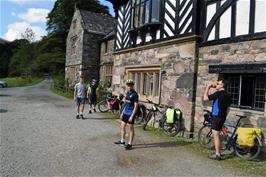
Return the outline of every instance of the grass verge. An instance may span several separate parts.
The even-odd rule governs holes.
[[[218,162],[225,167],[226,169],[226,167],[230,168],[231,167],[243,172],[249,176],[266,176],[266,169],[265,171],[266,163],[265,154],[261,154],[265,157],[261,157],[261,159],[259,159],[251,161],[245,160],[233,155],[227,155],[222,158],[224,159]],[[185,145],[188,150],[192,152],[201,156],[207,157],[215,151],[213,150],[207,149],[200,146],[197,142],[197,141],[176,136],[177,137],[170,137],[164,134],[162,129],[148,128],[145,132],[153,136],[157,136],[166,141],[173,143],[173,142],[179,145]],[[142,127],[138,127],[139,130]]]
[[[43,78],[39,78],[23,77],[9,77],[5,78],[2,78],[0,79],[1,81],[5,81],[7,83],[8,87],[15,87],[28,86],[35,85],[41,82],[42,80],[43,82]]]
[[[73,99],[73,93],[71,92],[65,92],[61,90],[59,90],[55,88],[52,86],[49,88],[50,91],[54,93],[69,99]]]

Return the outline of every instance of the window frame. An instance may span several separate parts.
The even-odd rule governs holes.
[[[103,78],[102,76],[103,80],[107,82],[107,81],[112,83],[113,69],[113,63],[109,63],[107,64],[103,64],[102,67],[102,72]],[[109,71],[111,72],[108,72]]]
[[[147,98],[155,103],[159,104],[160,100],[161,88],[161,68],[159,67],[149,67],[147,68],[127,68],[126,71],[127,78],[135,80],[135,82],[136,83],[140,83],[140,85],[135,84],[135,87],[135,88],[139,95],[139,100],[143,102],[147,102]],[[152,78],[153,77],[152,95],[150,95],[144,94],[144,89],[146,88],[147,93],[148,91],[148,82],[144,83],[144,75],[147,73],[151,73],[153,74]],[[133,78],[133,74],[140,74],[140,81],[138,81]],[[160,75],[159,76],[157,82],[156,79],[156,74]],[[156,83],[158,82],[158,88],[156,88]],[[139,89],[137,88],[138,86],[139,88]],[[155,94],[158,93],[158,95]]]
[[[71,45],[70,54],[72,55],[76,54],[76,47],[77,37],[78,39],[77,35],[73,36],[72,36],[70,40],[71,40]]]
[[[157,0],[159,1],[159,8],[158,17],[157,21],[152,21],[152,17],[154,13],[153,8],[153,4],[152,0],[132,0],[131,15],[132,13],[131,22],[131,29],[137,29],[142,27],[148,24],[155,23],[160,23],[161,21],[161,0]],[[138,11],[138,18],[136,21],[136,11]],[[148,9],[149,11],[147,15],[146,11],[147,11],[147,7],[149,7]],[[143,9],[141,12],[141,7],[143,7]],[[148,20],[146,21],[147,18]],[[148,18],[147,17],[148,14]],[[136,24],[137,22],[137,26]]]
[[[236,89],[238,89],[238,92],[233,92],[233,96],[234,95],[238,95],[238,99],[236,100],[234,96],[232,101],[235,102],[237,101],[237,105],[236,103],[234,103],[230,106],[237,108],[240,108],[252,110],[261,111],[265,111],[265,98],[266,88],[265,86],[264,99],[264,104],[262,107],[256,106],[256,103],[259,102],[261,103],[261,101],[258,101],[256,95],[257,86],[259,78],[264,77],[266,77],[266,75],[265,74],[261,75],[255,74],[226,74],[225,77],[229,82],[228,89],[227,87],[227,92],[230,94],[232,94],[232,90]],[[252,106],[246,106],[241,103],[242,93],[242,87],[246,87],[242,85],[243,83],[243,77],[253,77],[254,79],[254,81],[252,85],[252,91],[251,95],[252,99],[251,101]],[[230,87],[230,78],[234,78],[238,79],[237,85],[239,86],[235,87]],[[259,88],[259,90],[263,90],[263,88]],[[266,81],[262,81],[262,83],[265,82],[266,84]],[[258,96],[262,96],[264,95],[260,95]],[[258,99],[260,100],[259,97]]]

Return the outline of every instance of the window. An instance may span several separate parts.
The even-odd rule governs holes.
[[[144,25],[145,24],[153,22],[159,22],[160,12],[160,0],[133,0],[132,3],[133,3],[132,10],[132,20],[131,20],[134,24],[131,25],[132,28],[137,28]]]
[[[112,83],[113,68],[113,65],[111,64],[105,64],[104,66],[103,64],[103,68],[102,72],[104,81]]]
[[[76,53],[76,46],[77,36],[74,36],[70,39],[71,47],[70,51],[71,55],[72,55]]]
[[[104,48],[104,53],[108,53],[108,41],[104,42],[104,46],[103,44]]]
[[[229,83],[227,90],[230,95],[231,95],[233,107],[234,106],[246,108],[260,110],[264,110],[265,101],[266,81],[266,75],[246,74],[244,75],[232,75],[225,77],[228,79]]]
[[[141,102],[142,101],[146,101],[146,99],[149,99],[155,102],[159,103],[160,83],[160,69],[158,68],[144,68],[140,69],[136,68],[138,69],[127,69],[128,77],[134,80],[135,82],[135,88],[138,93],[139,93]]]

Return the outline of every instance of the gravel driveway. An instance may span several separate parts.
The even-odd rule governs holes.
[[[1,175],[6,177],[27,176],[73,176],[77,177],[82,176],[245,176],[231,168],[225,168],[217,162],[193,153],[187,148],[185,144],[180,145],[166,142],[156,137],[137,130],[136,135],[135,148],[130,151],[125,151],[124,148],[112,143],[119,138],[117,121],[104,118],[97,114],[85,114],[86,120],[76,120],[74,110],[75,106],[73,102],[48,91],[50,81],[47,80],[35,86],[15,88],[0,89],[0,99],[1,103],[0,107],[1,125],[0,133],[1,137]]]

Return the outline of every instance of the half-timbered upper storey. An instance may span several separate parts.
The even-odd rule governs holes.
[[[134,47],[166,40],[188,36],[196,35],[200,37],[201,45],[206,45],[236,41],[248,40],[266,37],[266,0],[126,0],[121,3],[118,13],[118,22],[116,36],[115,49],[118,50]]]

